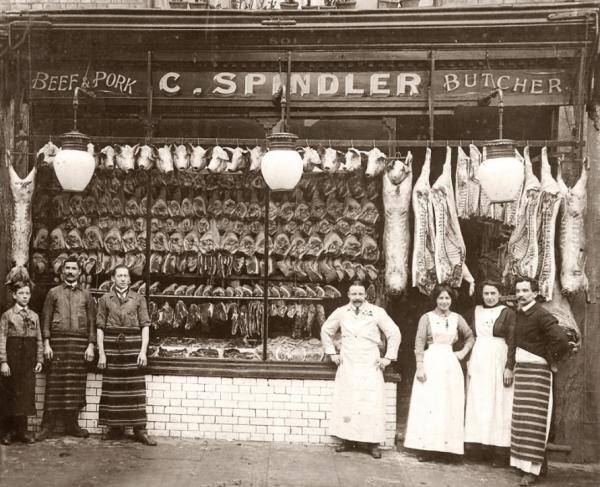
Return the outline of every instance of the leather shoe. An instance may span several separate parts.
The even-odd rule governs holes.
[[[41,431],[38,432],[35,436],[35,440],[38,441],[43,441],[51,437],[53,433],[53,427],[48,426],[44,426]]]
[[[89,431],[86,429],[81,428],[79,425],[72,425],[67,429],[66,430],[66,435],[75,437],[80,438],[88,438],[89,436]]]
[[[136,441],[148,446],[155,446],[158,444],[157,443],[154,439],[143,432],[137,432],[133,435]]]
[[[382,456],[382,454],[378,446],[377,445],[370,447],[370,453],[372,457],[376,459],[380,459]]]
[[[525,473],[521,479],[519,486],[530,486],[535,484],[537,480],[537,476],[534,475],[529,473]]]
[[[102,433],[101,438],[103,440],[118,440],[123,438],[124,434],[124,432],[122,428],[116,427],[109,427],[106,431]]]
[[[36,441],[33,436],[30,435],[30,434],[26,432],[24,433],[19,434],[16,436],[16,440],[26,444],[32,444]]]
[[[346,440],[343,440],[340,444],[335,447],[335,452],[341,453],[340,452],[350,451],[354,446],[354,444]]]
[[[0,438],[0,444],[6,446],[10,445],[12,441],[11,442],[11,437],[10,433],[9,433],[1,435]]]

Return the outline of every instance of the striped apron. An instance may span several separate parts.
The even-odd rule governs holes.
[[[142,345],[141,332],[139,328],[114,327],[104,329],[104,346],[107,365],[103,372],[102,393],[99,408],[99,424],[111,427],[123,426],[146,427],[146,392],[145,373],[137,364],[137,359]]]
[[[84,356],[89,341],[86,336],[61,334],[55,332],[50,340],[53,356],[46,377],[45,404],[45,411],[78,411],[86,405],[86,390],[87,368]]]
[[[540,360],[524,362],[519,361],[519,353],[529,354],[523,350],[517,348],[517,360],[514,372],[514,394],[511,430],[511,465],[538,476],[544,458],[552,408],[552,373],[546,361],[536,356]]]

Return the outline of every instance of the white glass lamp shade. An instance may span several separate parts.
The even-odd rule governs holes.
[[[298,138],[294,134],[282,133],[278,133],[268,137],[270,144],[270,149],[263,157],[261,165],[261,171],[264,179],[269,188],[273,191],[280,191],[293,190],[297,185],[302,177],[303,167],[302,158],[295,148],[294,141]]]
[[[518,198],[524,179],[524,164],[516,157],[513,145],[509,142],[502,141],[502,143],[494,144],[487,146],[487,157],[480,166],[478,172],[478,179],[482,189],[492,203],[502,203],[513,202]]]
[[[53,165],[55,173],[60,184],[64,191],[77,192],[84,191],[91,180],[93,176],[95,168],[95,161],[93,156],[87,152],[87,144],[89,140],[86,136],[77,132],[71,132],[64,135],[62,147],[57,154],[54,160]]]

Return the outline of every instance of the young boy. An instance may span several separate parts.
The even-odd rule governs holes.
[[[0,416],[5,426],[0,437],[0,444],[9,445],[13,437],[7,426],[12,418],[15,429],[15,439],[24,443],[34,443],[34,438],[27,432],[27,416],[36,414],[35,399],[35,373],[41,372],[43,359],[43,345],[40,324],[38,315],[28,308],[31,295],[31,284],[22,282],[17,282],[12,285],[12,295],[15,302],[14,306],[2,314],[0,321]]]

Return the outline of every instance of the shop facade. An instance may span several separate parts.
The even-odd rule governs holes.
[[[553,164],[563,154],[565,180],[575,182],[586,146],[585,108],[589,101],[596,35],[592,14],[574,16],[561,6],[392,12],[279,13],[259,12],[50,12],[5,18],[12,47],[5,63],[4,95],[13,117],[11,130],[5,129],[5,146],[12,147],[13,163],[32,168],[39,151],[73,126],[73,92],[78,85],[95,94],[95,99],[79,95],[78,128],[90,136],[100,164],[88,189],[82,194],[63,193],[51,169],[40,162],[33,208],[33,232],[29,266],[40,299],[54,281],[62,258],[74,252],[81,257],[85,283],[96,296],[110,288],[110,268],[125,262],[132,270],[134,286],[148,298],[153,323],[148,376],[148,430],[158,436],[314,443],[332,443],[326,428],[335,369],[323,355],[317,333],[326,315],[344,303],[348,286],[355,278],[365,282],[371,300],[385,306],[404,334],[398,363],[386,373],[386,446],[393,446],[398,425],[405,423],[404,405],[414,369],[413,346],[418,316],[429,309],[428,298],[409,283],[402,295],[392,295],[385,285],[384,213],[380,169],[370,178],[366,153],[357,172],[339,169],[347,149],[374,150],[401,159],[412,153],[413,183],[421,172],[426,151],[432,151],[431,182],[440,175],[447,147],[451,148],[454,173],[458,148],[480,147],[498,136],[497,106],[480,107],[480,101],[499,87],[504,95],[504,135],[521,151],[528,146],[538,176],[540,148],[547,147]],[[284,193],[268,192],[259,172],[250,170],[255,150],[280,123],[282,88],[288,83],[289,130],[297,135],[299,147],[340,151],[331,171],[306,171],[296,190]],[[502,250],[512,228],[505,208],[498,206],[485,215],[461,220],[468,266],[476,280],[502,277]],[[555,443],[573,445],[581,436],[582,406],[567,400],[574,387],[586,390],[581,381],[584,353],[566,364],[558,381]],[[80,418],[91,432],[99,432],[96,422],[102,376],[91,370],[88,382],[88,405]],[[155,168],[141,169],[138,151],[133,171],[124,170],[133,159],[128,152],[145,146],[156,149]],[[576,295],[571,305],[583,336],[586,303]],[[470,307],[467,283],[462,283],[457,311]],[[158,149],[170,147],[173,171]],[[224,148],[228,160],[217,161],[215,147]],[[38,397],[42,409],[43,383],[40,379]],[[204,148],[210,156],[201,163]]]

